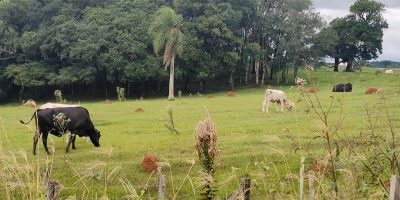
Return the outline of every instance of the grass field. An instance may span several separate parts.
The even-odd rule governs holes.
[[[81,197],[85,190],[74,170],[81,171],[88,165],[96,161],[105,161],[108,169],[121,165],[124,176],[131,182],[138,193],[144,188],[149,178],[149,186],[143,196],[145,200],[156,196],[156,180],[154,175],[150,178],[150,173],[141,171],[140,164],[145,154],[154,154],[162,161],[169,163],[171,167],[163,168],[168,177],[168,199],[172,198],[173,194],[181,184],[191,165],[188,160],[193,159],[197,160],[193,145],[194,129],[198,121],[203,120],[208,112],[217,125],[218,139],[218,147],[221,153],[219,163],[216,167],[216,178],[219,197],[224,198],[232,193],[237,187],[237,179],[248,173],[253,178],[252,199],[281,199],[298,198],[298,183],[285,181],[289,174],[298,174],[301,156],[307,156],[307,167],[312,160],[326,155],[325,145],[321,139],[312,140],[316,135],[312,131],[317,122],[316,116],[306,110],[304,102],[297,102],[295,112],[277,113],[274,104],[270,105],[270,114],[262,114],[261,107],[265,87],[244,90],[236,90],[237,97],[225,97],[223,92],[204,95],[185,96],[169,103],[166,98],[121,102],[114,101],[111,105],[99,102],[78,102],[88,109],[96,128],[101,131],[101,148],[94,148],[91,143],[84,143],[82,139],[77,139],[77,150],[64,154],[65,142],[61,139],[53,136],[49,139],[54,141],[55,151],[52,179],[60,181],[63,186],[62,197],[72,196]],[[362,72],[352,73],[338,73],[322,70],[311,72],[311,78],[319,90],[318,95],[324,106],[328,106],[333,84],[352,82],[354,92],[345,94],[334,94],[335,98],[331,117],[334,121],[339,115],[342,98],[344,121],[338,135],[342,138],[358,137],[366,125],[365,105],[381,102],[379,94],[367,95],[363,93],[370,87],[377,87],[382,91],[390,108],[390,113],[396,128],[400,126],[400,76],[377,73],[372,69],[366,69]],[[26,120],[31,117],[34,109],[13,104],[0,105],[0,130],[1,150],[5,153],[12,151],[26,151],[31,162],[47,159],[40,140],[38,145],[39,159],[31,154],[34,125],[25,126],[18,123],[19,119]],[[200,190],[197,186],[200,167],[197,162],[178,195],[178,199],[199,199]],[[104,180],[89,179],[84,182],[90,189],[90,194],[84,194],[90,199],[104,196],[105,188]],[[180,136],[171,135],[164,126],[165,111],[169,105],[173,109],[176,128],[181,132]],[[106,195],[111,199],[118,199],[124,196],[125,192],[119,181],[107,183]],[[299,93],[288,86],[272,88],[284,90],[295,103],[300,97]],[[308,147],[308,151],[294,151],[294,144]],[[112,155],[109,159],[105,153],[112,148]],[[145,112],[133,112],[138,108],[143,108]],[[212,95],[216,98],[207,99],[207,95]],[[344,184],[338,188],[346,189]],[[194,190],[189,182],[194,184]]]

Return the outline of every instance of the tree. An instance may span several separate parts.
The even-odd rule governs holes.
[[[51,74],[48,69],[45,68],[41,63],[35,62],[30,62],[32,63],[28,63],[20,65],[9,65],[4,71],[5,76],[10,79],[12,79],[14,84],[20,86],[19,100],[22,101],[25,87],[36,87],[45,85]]]
[[[153,22],[152,23],[149,28],[149,33],[153,40],[153,47],[156,54],[159,54],[164,49],[163,59],[163,63],[166,71],[168,67],[170,68],[169,87],[169,91],[168,100],[174,100],[174,82],[175,68],[174,64],[176,55],[180,54],[182,50],[182,43],[184,35],[181,31],[182,20],[182,16],[175,14],[174,10],[168,7],[163,7],[157,12]]]
[[[371,0],[357,0],[350,8],[351,14],[343,18],[338,18],[331,23],[332,28],[336,31],[339,38],[339,41],[335,48],[336,51],[335,56],[335,66],[342,62],[347,62],[347,66],[345,71],[349,72],[354,71],[353,66],[353,62],[356,60],[367,60],[376,59],[382,53],[383,29],[388,28],[388,25],[382,14],[384,8],[384,4]]]
[[[392,61],[388,60],[385,60],[381,61],[381,63],[382,64],[384,68],[386,68],[391,65],[392,65]]]

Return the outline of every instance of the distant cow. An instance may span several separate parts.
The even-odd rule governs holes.
[[[332,92],[352,92],[352,84],[350,83],[346,83],[348,84],[338,84],[334,86]]]
[[[36,155],[36,145],[41,134],[42,136],[43,144],[47,154],[51,154],[50,153],[47,146],[47,142],[48,132],[56,136],[61,137],[63,132],[68,131],[72,134],[69,140],[66,148],[66,152],[69,152],[69,147],[72,142],[72,149],[76,149],[75,144],[76,135],[81,136],[88,136],[96,148],[100,146],[99,140],[101,136],[99,131],[95,129],[93,124],[90,118],[89,112],[84,108],[78,105],[70,105],[62,104],[46,103],[38,108],[31,118],[29,122],[26,123],[21,120],[20,119],[20,123],[27,124],[35,117],[36,129],[36,133],[33,139],[33,154]],[[57,124],[54,117],[61,113],[64,114],[66,118],[70,120],[66,125],[65,130],[61,130],[56,124]]]
[[[274,102],[281,105],[281,112],[283,112],[283,106],[285,106],[288,110],[292,110],[294,107],[294,103],[290,101],[285,93],[286,92],[284,92],[280,90],[267,89],[265,92],[265,94],[263,104],[263,109],[262,107],[263,112],[267,112],[268,113],[269,102]]]
[[[393,69],[387,69],[386,71],[385,69],[385,74],[394,74],[394,73]]]

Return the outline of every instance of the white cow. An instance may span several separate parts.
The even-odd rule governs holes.
[[[393,69],[387,69],[386,71],[385,69],[385,74],[394,74],[394,73]]]
[[[295,108],[294,103],[290,101],[285,93],[286,92],[284,92],[280,90],[267,89],[265,92],[265,95],[262,107],[263,112],[267,112],[268,114],[268,109],[270,102],[274,102],[281,105],[281,112],[283,112],[283,106],[284,106],[289,110],[291,110]]]

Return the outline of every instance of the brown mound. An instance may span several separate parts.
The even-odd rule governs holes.
[[[137,112],[144,112],[144,109],[140,108],[138,108],[134,111]]]
[[[112,104],[112,101],[108,99],[107,98],[104,102],[103,100],[103,104]]]
[[[370,88],[364,93],[367,94],[374,94],[378,92],[378,89],[376,88]]]
[[[306,91],[309,93],[317,93],[318,89],[315,87],[311,87]]]
[[[37,107],[37,105],[35,101],[31,99],[30,99],[26,101],[23,105],[33,108]]]
[[[150,155],[145,155],[142,161],[141,166],[143,171],[150,172],[157,169],[158,166],[156,157],[152,155],[148,154]]]
[[[236,97],[236,93],[232,91],[229,91],[228,94],[227,92],[225,96],[230,97]]]
[[[207,97],[208,99],[215,98],[215,96],[211,95]]]

